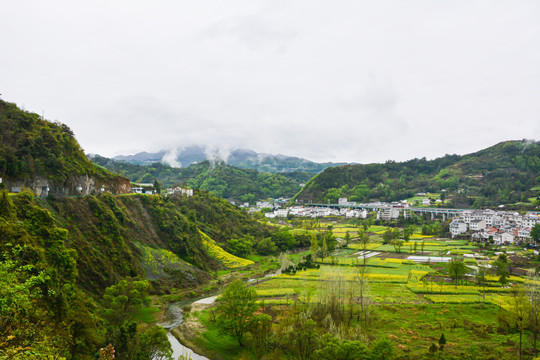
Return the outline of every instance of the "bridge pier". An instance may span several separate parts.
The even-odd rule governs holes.
[[[430,212],[431,216],[431,220],[434,220],[434,212]]]

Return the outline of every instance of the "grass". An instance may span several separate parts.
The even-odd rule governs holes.
[[[273,288],[271,289],[257,289],[257,295],[260,297],[269,297],[286,296],[290,296],[295,294],[296,293],[294,289],[290,288],[279,288],[277,289]]]
[[[206,330],[197,340],[197,344],[202,347],[211,351],[215,354],[219,354],[219,357],[227,360],[236,358],[242,351],[242,349],[236,339],[229,335],[225,334],[218,329],[215,322],[211,321],[210,315],[208,311],[204,311],[200,312],[195,312],[189,316],[196,316],[204,326]]]
[[[370,331],[374,337],[387,336],[396,345],[397,354],[397,358],[437,358],[438,356],[430,357],[428,349],[431,344],[436,343],[443,332],[447,341],[442,358],[497,359],[516,359],[516,354],[505,345],[509,337],[514,340],[518,340],[519,335],[499,335],[496,331],[496,322],[498,307],[491,304],[457,304],[446,303],[442,304],[418,304],[388,305],[378,306],[377,317],[371,326]],[[476,357],[466,357],[465,353],[476,353]]]
[[[368,242],[366,245],[366,250],[372,250],[376,248],[381,246],[382,244],[378,242]],[[363,244],[359,243],[349,243],[348,248],[354,249],[357,250],[363,250],[364,248]]]
[[[139,321],[149,324],[155,323],[154,314],[158,312],[159,311],[159,307],[148,306],[141,309],[140,312],[135,318]]]
[[[484,301],[481,295],[463,295],[465,294],[457,295],[439,295],[432,294],[426,295],[424,297],[434,303],[457,304],[462,304],[485,303],[493,303],[489,300],[492,298],[488,295]]]

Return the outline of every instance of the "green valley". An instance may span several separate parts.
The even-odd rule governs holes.
[[[302,172],[269,174],[206,161],[181,169],[160,164],[136,165],[95,157],[93,163],[87,160],[70,130],[62,124],[52,123],[3,101],[0,105],[2,127],[0,163],[0,359],[154,359],[187,359],[192,356],[177,352],[178,341],[210,359],[380,360],[385,359],[536,359],[540,326],[540,260],[537,243],[540,239],[540,215],[534,207],[538,193],[539,143],[507,142],[474,154],[396,163],[345,166],[328,169],[312,178],[301,192],[296,192],[311,175]],[[340,196],[359,201],[410,199],[410,204],[428,197],[446,197],[440,206],[460,205],[477,207],[502,203],[530,211],[461,211],[454,219],[438,214],[373,211],[353,212],[349,209],[306,210],[301,202],[336,202]],[[269,216],[268,209],[252,211],[232,205],[226,198],[249,202],[263,198],[295,195],[296,207]],[[167,185],[182,184],[195,188],[190,193],[134,194],[129,181],[151,182],[157,179]]]

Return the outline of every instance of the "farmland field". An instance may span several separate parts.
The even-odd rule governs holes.
[[[383,244],[382,235],[389,227],[383,226],[370,226],[367,244],[363,244],[355,238],[357,227],[349,224],[334,224],[331,228],[332,235],[343,238],[349,231],[350,239],[348,243],[341,242],[337,248],[324,255],[319,251],[314,254],[309,250],[287,255],[290,262],[297,264],[308,256],[314,260],[310,268],[297,268],[294,272],[252,282],[257,298],[257,304],[270,314],[278,314],[273,327],[275,331],[282,331],[280,323],[298,312],[318,313],[322,309],[339,314],[336,319],[343,319],[352,326],[361,327],[368,339],[387,338],[394,347],[396,358],[411,359],[429,359],[438,357],[452,359],[516,359],[519,335],[511,325],[512,313],[519,287],[530,285],[540,286],[540,281],[531,282],[522,276],[508,275],[503,285],[494,268],[487,272],[481,283],[474,275],[482,264],[494,265],[501,251],[483,251],[476,245],[464,240],[439,239],[433,236],[429,237],[416,233],[399,247],[390,244]],[[417,263],[408,257],[413,254],[438,260],[441,255],[463,263],[467,274],[458,279],[450,276],[448,263]],[[532,256],[530,252],[512,247],[505,250],[520,256]],[[363,298],[369,299],[366,310],[359,307],[358,292],[361,287]],[[531,330],[525,330],[525,347],[531,353]],[[444,352],[436,345],[443,333],[446,340]],[[312,233],[327,232],[329,228],[321,225],[320,230],[308,230]],[[236,355],[242,350],[236,348]],[[296,229],[300,233],[305,229]]]

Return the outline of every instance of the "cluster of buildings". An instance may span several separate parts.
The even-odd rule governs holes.
[[[131,188],[132,193],[152,195],[153,194],[158,194],[154,187],[153,183],[135,183],[135,186]],[[184,196],[188,197],[193,196],[193,189],[189,188],[185,188],[177,186],[177,187],[168,188],[166,191],[166,195],[177,195]]]
[[[265,217],[270,219],[275,218],[286,217],[290,215],[297,217],[308,217],[315,218],[331,216],[343,216],[349,218],[366,218],[368,214],[367,210],[342,208],[340,209],[335,209],[327,207],[292,206],[294,207],[283,208],[279,208],[271,212],[265,213]]]
[[[495,244],[503,244],[512,243],[518,241],[530,241],[530,232],[533,226],[540,222],[540,212],[527,212],[524,216],[516,212],[504,211],[495,211],[489,210],[464,210],[459,217],[454,217],[450,225],[450,230],[452,237],[470,234],[472,239],[484,241],[493,240]]]

